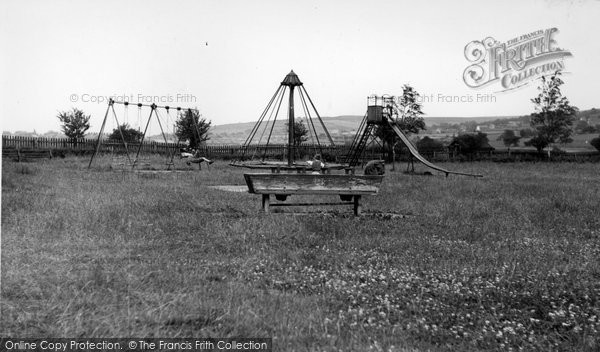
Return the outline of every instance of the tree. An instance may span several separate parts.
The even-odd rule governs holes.
[[[469,133],[473,133],[477,131],[477,129],[478,125],[476,121],[468,121],[463,124],[465,132]]]
[[[521,129],[519,133],[521,138],[527,138],[535,136],[535,132],[531,129],[529,128],[525,128],[527,129]]]
[[[453,149],[460,154],[469,155],[481,150],[489,146],[489,142],[487,134],[479,132],[475,134],[468,133],[462,134],[455,137],[454,138],[450,145],[450,148]]]
[[[531,125],[537,132],[537,137],[536,142],[539,146],[545,142],[549,145],[557,142],[564,143],[568,143],[572,141],[570,137],[575,116],[578,110],[577,107],[571,106],[568,99],[561,94],[560,86],[564,83],[560,78],[561,72],[557,71],[549,78],[541,76],[541,84],[538,88],[540,91],[539,95],[531,100],[535,105],[535,112],[531,114]],[[548,150],[548,156],[550,156],[550,150]]]
[[[510,156],[510,147],[513,146],[518,146],[521,138],[520,136],[516,136],[513,130],[505,130],[498,138],[497,140],[502,140],[504,144],[508,149],[509,154]]]
[[[420,130],[425,130],[426,128],[425,122],[422,116],[423,115],[420,94],[412,87],[408,85],[403,85],[403,95],[401,96],[398,108],[398,118],[395,122],[403,132],[409,134],[418,134]]]
[[[591,140],[590,144],[595,147],[599,152],[600,150],[600,136]]]
[[[197,109],[188,109],[180,113],[175,124],[175,134],[179,140],[187,141],[190,148],[195,149],[199,147],[203,143],[209,139],[208,133],[211,125],[211,121],[207,121],[202,116]]]
[[[595,133],[597,132],[597,128],[595,126],[591,125],[585,120],[579,120],[576,124],[574,129],[576,133],[581,134],[590,134]]]
[[[302,143],[307,141],[308,139],[308,135],[309,131],[308,130],[302,121],[298,121],[294,121],[294,134],[293,138],[294,138],[293,142],[294,146],[298,146]]]
[[[546,148],[549,144],[548,140],[544,137],[540,135],[536,135],[524,144],[527,146],[534,146],[540,155],[545,147]]]
[[[397,105],[385,107],[390,109],[392,120],[389,122],[394,124],[407,135],[412,134],[417,134],[422,130],[426,129],[425,121],[422,116],[423,114],[420,94],[412,87],[405,84],[403,87],[403,93]],[[394,170],[395,153],[396,147],[400,140],[391,127],[387,124],[382,124],[375,130],[375,135],[383,141],[388,147],[392,156],[392,170]]]
[[[72,111],[66,112],[59,112],[57,117],[62,124],[61,129],[66,136],[71,139],[79,139],[84,137],[86,132],[90,127],[89,121],[91,117],[90,115],[85,115],[83,111],[73,107]]]
[[[576,133],[580,134],[587,133],[586,131],[591,127],[593,128],[593,126],[589,126],[589,124],[584,120],[579,120],[575,125],[574,129]]]
[[[588,127],[582,131],[585,134],[590,134],[595,133],[599,131],[598,125],[594,126],[590,125],[588,125]]]
[[[120,131],[119,128],[115,128],[109,136],[108,139],[114,141],[122,141],[122,137],[126,143],[136,143],[140,142],[143,135],[143,133],[136,129],[131,127],[126,123],[120,126]]]
[[[420,153],[424,155],[431,155],[436,152],[440,152],[445,150],[444,144],[437,140],[431,138],[426,136],[416,142],[416,146]]]

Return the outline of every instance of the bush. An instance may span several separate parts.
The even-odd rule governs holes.
[[[567,153],[563,150],[556,146],[554,146],[551,151],[552,155],[566,155]]]
[[[544,148],[546,148],[549,144],[549,142],[545,137],[538,135],[529,140],[529,141],[525,142],[525,146],[531,146],[535,147],[538,152],[538,153],[542,153]]]
[[[599,152],[600,150],[600,136],[591,140],[590,144],[595,147]]]
[[[489,146],[489,142],[487,134],[480,132],[476,134],[462,134],[454,138],[450,145],[450,149],[454,150],[460,154],[467,155],[471,155],[476,152],[481,151],[485,148]]]
[[[143,133],[136,129],[131,127],[126,123],[114,129],[109,136],[109,140],[121,142],[123,138],[127,143],[137,143],[141,141]]]
[[[441,152],[446,150],[442,142],[431,138],[427,136],[425,136],[416,143],[416,146],[420,153],[426,155],[431,155],[436,152]]]
[[[533,137],[535,136],[535,132],[532,129],[528,128],[526,129],[524,129],[520,130],[520,137],[523,138],[528,138]]]

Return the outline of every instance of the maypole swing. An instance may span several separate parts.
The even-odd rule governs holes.
[[[94,152],[91,157],[88,168],[91,168],[94,158],[99,152],[106,123],[111,112],[118,129],[122,144],[124,148],[127,158],[132,170],[136,168],[146,135],[153,116],[155,116],[165,144],[169,143],[161,121],[160,112],[162,110],[166,111],[167,116],[166,120],[168,125],[170,118],[170,110],[175,109],[179,115],[184,110],[180,107],[160,106],[156,104],[145,104],[139,103],[135,104],[138,108],[138,126],[141,127],[141,111],[142,107],[148,107],[151,109],[144,128],[133,162],[130,155],[128,145],[121,128],[114,105],[119,104],[123,105],[125,110],[125,122],[127,122],[128,114],[128,107],[133,104],[124,100],[124,102],[116,101],[111,98],[108,103],[108,105],[95,146]],[[179,137],[174,147],[168,154],[167,166],[167,170],[171,170],[174,164],[174,158],[176,150],[180,148],[181,138]],[[197,121],[193,118],[192,109],[188,108],[187,112],[193,121],[194,131],[200,141],[200,133]]]
[[[283,80],[257,121],[243,145],[240,160],[232,163],[233,166],[241,166],[253,169],[262,169],[263,172],[243,173],[250,193],[262,195],[262,210],[268,213],[271,206],[315,206],[348,205],[353,206],[355,216],[361,214],[360,198],[364,195],[376,194],[383,179],[383,175],[355,175],[353,169],[341,164],[331,163],[321,163],[322,159],[316,157],[311,163],[298,163],[298,153],[294,130],[296,119],[294,93],[296,89],[310,136],[315,142],[314,151],[322,154],[325,150],[322,145],[320,136],[324,137],[337,154],[334,143],[312,100],[297,75],[292,70]],[[288,97],[287,117],[287,140],[285,162],[281,160],[275,162],[266,160],[274,155],[269,155],[269,146],[272,142],[278,116],[287,93]],[[332,195],[339,196],[341,202],[311,203],[285,203],[286,199],[292,195],[296,196],[313,195]],[[336,174],[331,171],[345,169],[345,174]],[[271,195],[279,202],[271,203]],[[265,171],[270,169],[270,173]]]
[[[313,102],[303,84],[295,73],[291,71],[280,84],[249,134],[242,146],[240,159],[235,161],[230,165],[254,168],[269,167],[273,165],[288,166],[286,168],[303,167],[295,163],[300,157],[300,151],[295,140],[295,125],[297,121],[295,108],[295,90],[299,100],[303,116],[298,119],[306,125],[310,142],[307,147],[310,152],[324,154],[324,146],[319,136],[325,137],[329,148],[335,150],[335,144]],[[285,138],[285,146],[286,152],[284,153],[285,163],[272,152],[275,144],[283,142],[281,138],[278,139],[273,135],[285,126],[287,130],[287,138]],[[278,119],[285,100],[287,100],[287,125],[281,123],[277,126]]]

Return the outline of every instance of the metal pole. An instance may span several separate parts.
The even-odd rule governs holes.
[[[109,100],[109,104],[107,108],[103,122],[101,126],[101,129],[98,136],[95,150],[90,160],[88,167],[88,169],[91,168],[92,163],[94,158],[98,152],[99,150],[102,134],[104,130],[105,126],[105,125],[109,111],[114,102],[112,98]]]
[[[128,160],[131,165],[132,162],[130,156],[128,152],[128,147],[122,131],[121,126],[117,117],[116,113],[114,109],[114,105],[112,105],[112,111],[121,137],[121,139],[125,148],[126,155]],[[126,108],[127,110],[127,105]]]
[[[288,131],[289,129],[288,142],[288,166],[292,166],[293,162],[294,154],[294,115],[294,100],[293,96],[294,90],[294,85],[290,85],[289,102],[289,115],[288,113],[289,118],[288,125],[289,123]]]
[[[329,141],[332,146],[335,146],[335,144],[333,140],[319,114],[312,100],[306,91],[306,90],[303,86],[302,89],[304,89],[304,92],[308,98],[309,101],[318,118],[319,122],[320,122]]]

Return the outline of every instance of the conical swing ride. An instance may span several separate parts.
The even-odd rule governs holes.
[[[261,115],[242,147],[240,158],[230,164],[255,170],[244,174],[245,179],[250,193],[262,194],[262,210],[268,213],[271,206],[297,206],[352,205],[355,215],[360,215],[361,209],[360,200],[363,195],[377,194],[384,175],[356,175],[353,168],[339,163],[321,163],[320,157],[326,152],[337,154],[335,145],[303,84],[292,70],[283,80]],[[287,139],[285,147],[285,160],[281,160],[281,148],[273,146],[273,132],[282,128],[276,125],[284,100],[287,100]],[[285,203],[288,197],[293,195],[337,195],[342,202],[312,203]],[[313,143],[305,147],[300,145],[295,137],[294,130],[296,123],[305,119],[309,135]],[[299,99],[303,117],[296,118],[295,92]],[[310,162],[301,160],[306,151],[315,159]],[[280,202],[271,203],[271,194]],[[321,143],[324,136],[327,143]]]

